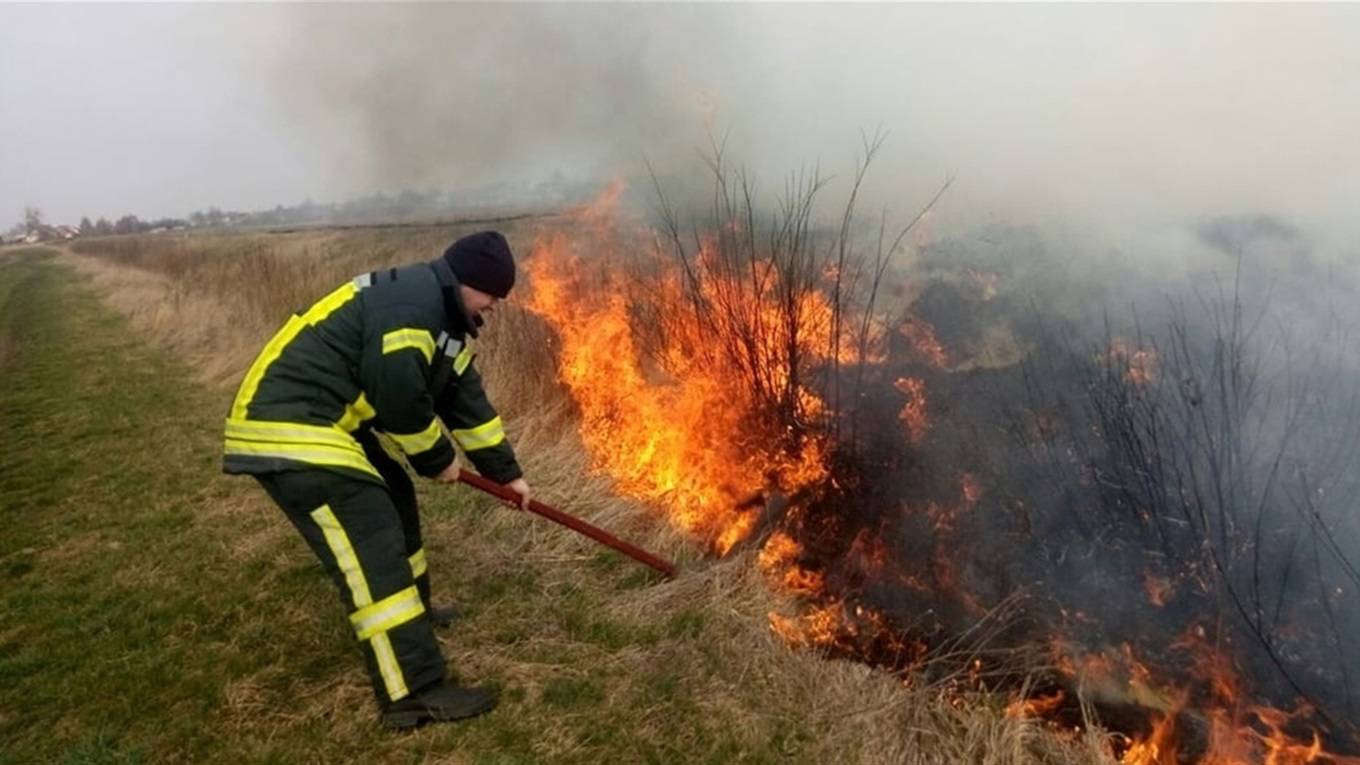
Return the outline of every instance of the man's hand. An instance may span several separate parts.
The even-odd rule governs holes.
[[[532,494],[532,490],[528,483],[522,477],[504,485],[509,489],[519,494],[521,498],[519,508],[527,511]]]

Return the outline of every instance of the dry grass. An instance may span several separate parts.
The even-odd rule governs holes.
[[[413,257],[405,253],[421,253],[420,258],[433,259],[450,239],[476,229],[476,224],[455,224],[446,226],[347,231],[312,230],[277,234],[163,235],[115,237],[79,241],[70,247],[71,261],[79,271],[93,277],[112,305],[133,319],[135,324],[177,355],[190,361],[208,383],[234,384],[257,350],[291,312],[303,308],[347,277]]]
[[[589,750],[580,730],[626,722],[633,746],[657,753],[656,761],[674,761],[677,752],[707,752],[720,761],[706,720],[733,722],[740,749],[808,762],[916,763],[1109,763],[1108,745],[1097,731],[1075,739],[1002,714],[1005,700],[984,696],[961,698],[930,687],[907,687],[899,679],[854,663],[788,650],[768,630],[767,613],[790,607],[765,586],[749,551],[719,562],[702,558],[697,547],[665,525],[654,511],[611,494],[608,480],[592,473],[575,429],[571,404],[554,382],[549,334],[540,323],[511,304],[498,311],[479,345],[479,364],[540,496],[681,563],[681,576],[658,584],[590,543],[530,516],[492,510],[492,501],[476,502],[486,513],[441,512],[442,495],[426,493],[427,541],[436,591],[457,592],[471,613],[444,646],[451,663],[468,677],[496,677],[551,710],[532,747],[539,761],[579,759]],[[223,390],[223,402],[259,347],[287,315],[350,276],[372,268],[434,257],[449,240],[478,226],[233,235],[124,237],[84,242],[63,256],[152,342],[190,361],[205,383]],[[277,666],[231,680],[217,719],[226,734],[236,729],[267,740],[325,724],[338,745],[372,748],[368,685],[360,672],[349,672],[303,687],[301,704],[279,705]],[[228,560],[267,560],[276,573],[302,566],[288,528],[278,523],[221,542]],[[503,229],[517,252],[526,252],[537,233],[562,221],[538,218]],[[325,620],[299,605],[283,616],[320,642],[334,639]],[[258,514],[268,500],[254,495],[216,504],[198,523],[213,523],[212,515]],[[465,762],[479,759],[429,740],[423,762]],[[586,707],[571,703],[578,693],[594,697]]]

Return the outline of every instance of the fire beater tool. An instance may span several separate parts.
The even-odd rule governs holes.
[[[534,499],[529,499],[528,510],[575,531],[634,559],[672,579],[676,572],[673,564],[625,541],[618,538],[606,531],[574,516],[558,510]],[[502,500],[519,506],[521,498],[518,493],[490,480],[461,468],[457,480]]]

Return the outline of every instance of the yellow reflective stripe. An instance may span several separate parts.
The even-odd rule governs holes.
[[[356,440],[349,435],[330,426],[317,426],[304,423],[246,420],[234,420],[229,418],[226,422],[225,434],[228,439],[280,443],[322,444],[348,449],[362,455],[362,449]]]
[[[327,504],[310,514],[321,529],[328,545],[335,557],[349,587],[357,614],[373,607],[371,593],[348,536]],[[370,641],[384,686],[391,701],[395,701],[410,694],[388,635],[384,632],[373,636]],[[415,586],[409,589],[415,592]]]
[[[470,340],[457,355],[453,359],[452,364],[455,374],[462,375],[472,360],[473,357]]]
[[[317,302],[300,317],[295,315],[289,318],[282,329],[272,338],[252,364],[241,384],[231,410],[231,417],[239,419],[245,417],[247,408],[255,395],[267,369],[306,326],[318,324],[358,294],[358,287],[352,282],[347,282]]]
[[[328,504],[312,512],[311,516],[321,529],[326,541],[336,560],[348,586],[356,609],[363,609],[372,603],[369,587],[348,536]]]
[[[274,362],[286,347],[307,324],[295,315],[290,317],[281,330],[272,338],[252,364],[241,384],[231,410],[231,417],[240,418],[245,416],[247,406],[254,396],[268,366]]]
[[[336,423],[337,427],[346,432],[354,432],[365,421],[376,416],[376,411],[367,400],[364,393],[360,392],[355,401],[347,405],[341,418]]]
[[[427,573],[427,563],[424,550],[421,548],[411,555],[409,558],[413,578],[417,578]]]
[[[501,418],[497,416],[486,423],[471,429],[452,430],[451,434],[460,447],[466,452],[493,447],[504,441],[505,435]]]
[[[385,632],[373,637],[369,642],[374,652],[382,679],[390,701],[396,701],[409,695],[409,691],[406,685],[389,638]]]
[[[439,420],[436,416],[427,427],[419,433],[406,435],[393,433],[387,433],[406,454],[418,454],[431,448],[438,442],[442,435],[439,425]]]
[[[361,608],[350,615],[351,622],[359,639],[366,640],[375,635],[389,630],[421,615],[425,610],[417,588],[413,585],[377,602]]]
[[[385,355],[409,348],[418,349],[426,359],[427,365],[431,361],[435,348],[435,340],[428,330],[410,328],[396,329],[383,335],[382,353]]]
[[[225,454],[230,455],[281,458],[310,464],[351,468],[381,478],[380,474],[361,453],[357,454],[348,449],[318,444],[262,443],[228,438],[225,442],[224,449]]]

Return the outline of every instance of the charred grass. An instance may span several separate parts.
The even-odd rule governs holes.
[[[466,617],[440,637],[451,667],[463,680],[498,684],[503,706],[483,719],[396,736],[377,727],[370,693],[334,594],[305,547],[254,484],[217,473],[220,417],[241,370],[283,317],[338,281],[370,268],[430,257],[461,230],[444,228],[94,240],[61,257],[33,254],[0,262],[9,291],[0,293],[0,328],[23,340],[25,352],[0,370],[6,392],[0,420],[12,444],[0,457],[0,492],[11,525],[0,544],[4,621],[0,642],[0,761],[141,762],[206,761],[645,762],[731,762],[1078,763],[1107,761],[1101,733],[1077,741],[1002,714],[1004,699],[949,697],[858,665],[788,650],[769,633],[766,614],[784,605],[763,586],[749,552],[715,562],[592,475],[571,428],[572,411],[552,382],[542,328],[512,309],[499,313],[478,359],[542,496],[680,562],[683,574],[668,583],[545,522],[499,508],[461,489],[421,487],[434,591],[461,604]],[[506,231],[521,252],[546,219]]]

